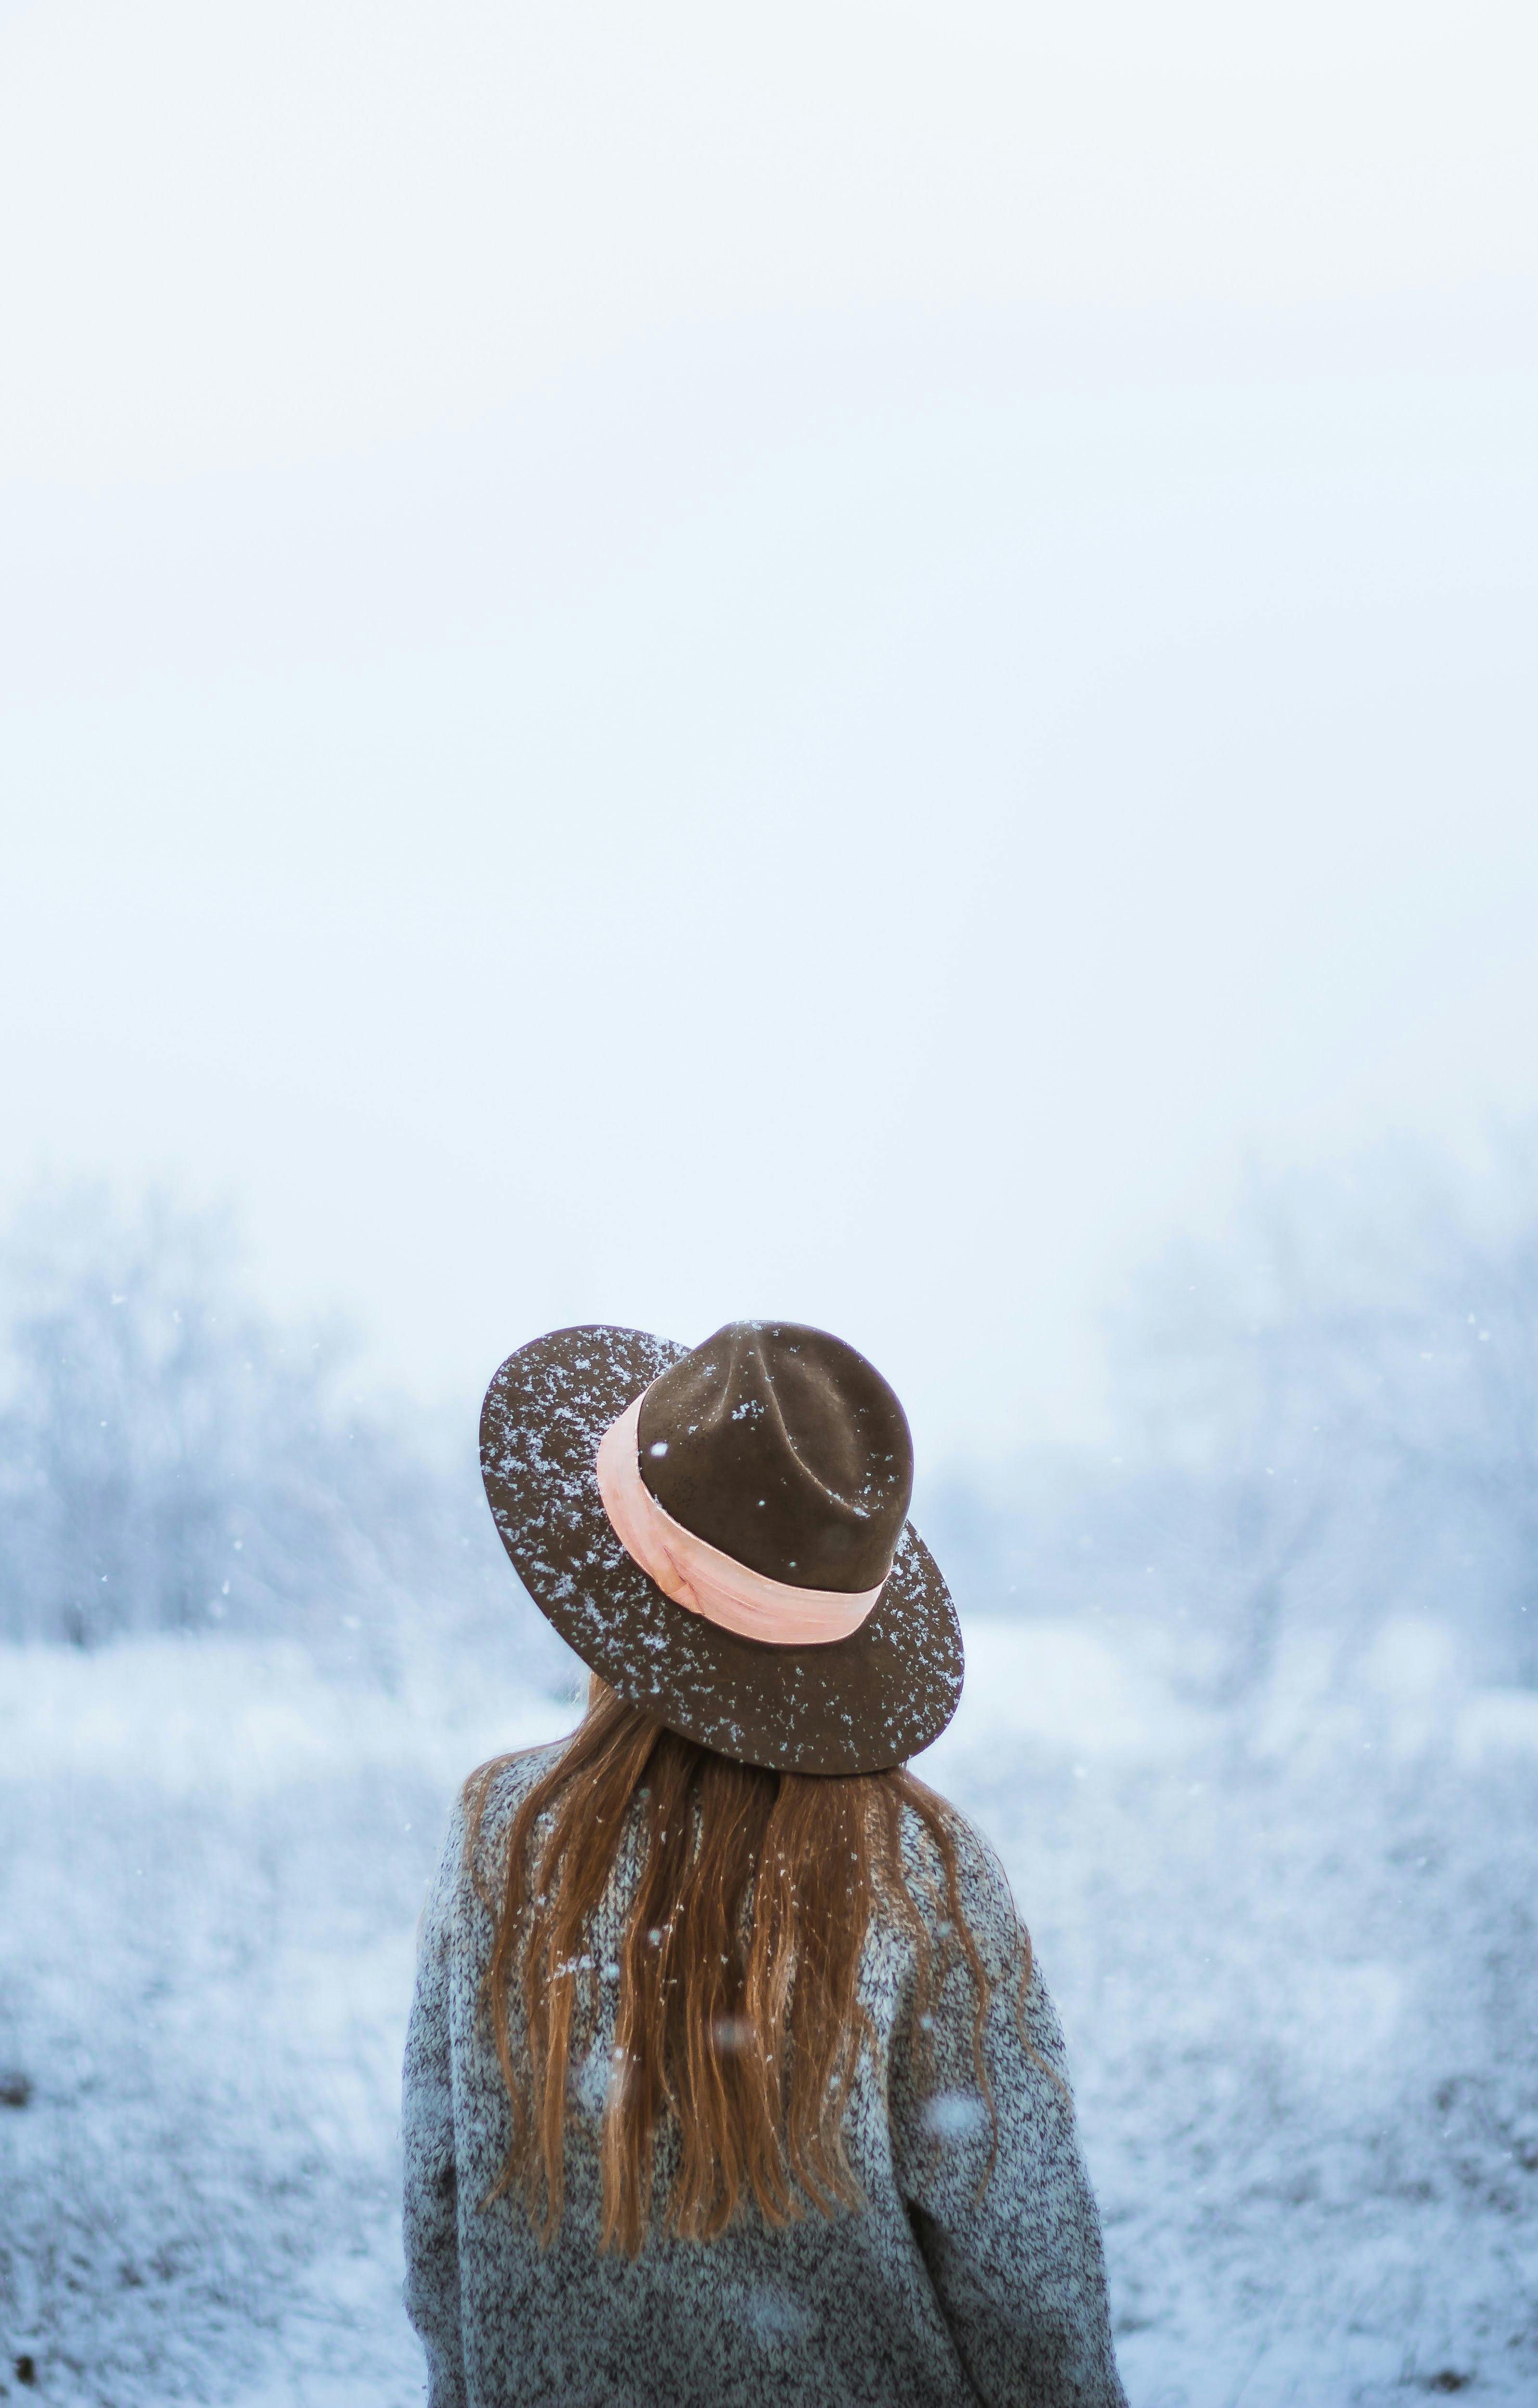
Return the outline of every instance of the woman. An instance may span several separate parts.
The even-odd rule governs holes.
[[[593,1672],[588,1715],[569,1742],[490,1764],[467,1784],[425,1914],[405,2073],[406,2301],[430,2363],[430,2406],[762,2408],[955,2408],[978,2401],[1043,2408],[1125,2408],[1109,2339],[1099,2225],[1075,2139],[1060,2033],[998,1864],[961,1816],[903,1769],[950,1720],[961,1687],[961,1638],[942,1576],[910,1524],[912,1442],[896,1396],[853,1348],[802,1326],[733,1324],[693,1351],[619,1328],[563,1330],[512,1354],[493,1380],[482,1416],[482,1469],[495,1522],[526,1588]]]

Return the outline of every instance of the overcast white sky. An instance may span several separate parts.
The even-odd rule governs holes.
[[[561,1320],[624,1318],[691,1339],[742,1312],[819,1320],[863,1344],[905,1394],[927,1457],[1096,1426],[1095,1307],[1137,1254],[1180,1225],[1216,1226],[1246,1153],[1306,1158],[1407,1126],[1471,1147],[1488,1112],[1538,1111],[1538,256],[1531,22],[1522,7],[795,5],[64,5],[0,6],[0,755],[6,1200],[43,1169],[236,1197],[275,1300],[346,1303],[373,1334],[380,1376],[466,1403],[506,1347]]]

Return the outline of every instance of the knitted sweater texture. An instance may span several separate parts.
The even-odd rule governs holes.
[[[861,1994],[881,2039],[880,2059],[863,2057],[844,2130],[866,2205],[829,2219],[814,2210],[785,2229],[766,2229],[751,2203],[723,2236],[707,2243],[667,2239],[658,2219],[637,2260],[597,2251],[601,2190],[596,2148],[614,2032],[614,1990],[600,1978],[590,2046],[574,2069],[563,2224],[542,2252],[517,2192],[481,2207],[502,2167],[511,2126],[501,2073],[477,2004],[492,1930],[465,1868],[463,1816],[456,1813],[423,1920],[404,2079],[406,2300],[429,2361],[429,2408],[1126,2408],[1111,2349],[1099,2224],[1065,2097],[1032,2054],[1062,2077],[1062,2036],[1035,1972],[1017,2015],[1021,1937],[1003,1873],[980,1839],[968,1831],[961,1849],[961,1900],[995,1988],[983,2040],[998,2127],[998,2158],[979,2197],[992,2130],[973,2069],[973,1989],[963,1963],[951,1962],[933,2000],[928,2049],[915,2043],[913,1943],[888,1923],[874,1924],[861,1969]],[[493,1863],[519,1799],[549,1760],[539,1751],[497,1774],[480,1842]],[[600,1970],[615,1957],[638,1866],[627,1842],[600,1910],[591,1952]],[[921,1877],[937,1872],[933,1842],[910,1814],[903,1847]],[[657,2198],[666,2199],[672,2145],[665,2131],[658,2141]]]

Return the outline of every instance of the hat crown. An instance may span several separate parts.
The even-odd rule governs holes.
[[[913,1480],[912,1440],[904,1409],[887,1382],[858,1351],[824,1331],[793,1323],[731,1322],[661,1374],[643,1398],[638,1425],[640,1477],[660,1506],[684,1527],[757,1573],[794,1586],[858,1593],[885,1580],[906,1518]]]

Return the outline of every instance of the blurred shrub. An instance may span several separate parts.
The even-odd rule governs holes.
[[[1262,1694],[1288,1645],[1315,1641],[1344,1673],[1388,1617],[1427,1616],[1457,1631],[1467,1677],[1538,1686],[1538,1132],[1507,1134],[1478,1182],[1428,1152],[1400,1147],[1326,1174],[1257,1178],[1222,1240],[1175,1246],[1138,1278],[1112,1326],[1116,1440],[1104,1452],[1036,1452],[986,1489],[964,1479],[936,1488],[925,1518],[973,1601],[1046,1613],[1094,1613],[1142,1631],[1187,1683],[1220,1704]]]
[[[448,1469],[437,1469],[429,1432],[349,1399],[343,1381],[349,1352],[341,1332],[285,1329],[251,1303],[228,1220],[152,1199],[126,1213],[96,1189],[35,1198],[0,1248],[0,1636],[94,1646],[127,1632],[226,1630],[298,1636],[332,1658],[395,1670],[409,1624],[463,1635],[528,1615],[485,1512],[469,1427]]]

